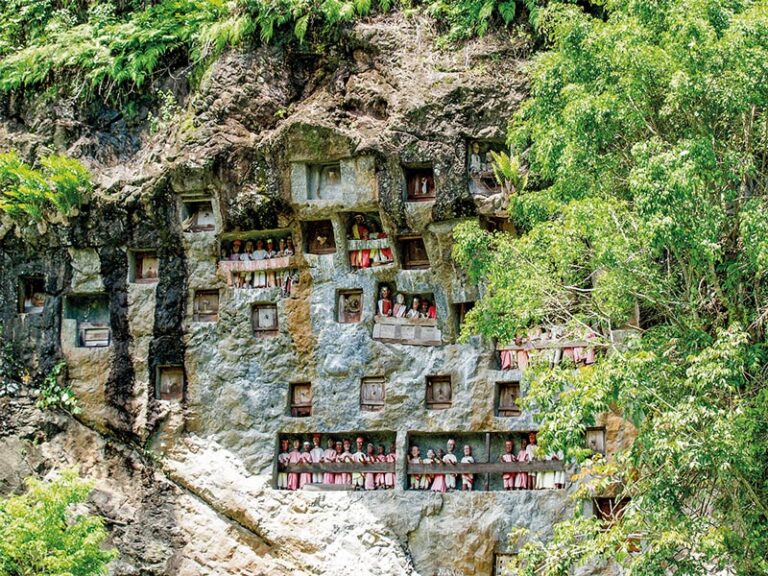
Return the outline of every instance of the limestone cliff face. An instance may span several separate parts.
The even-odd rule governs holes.
[[[14,490],[23,476],[74,464],[99,481],[92,504],[110,519],[112,540],[122,553],[113,574],[491,574],[495,552],[507,551],[506,533],[516,525],[545,533],[555,520],[572,512],[567,490],[433,494],[405,490],[405,453],[415,437],[442,447],[450,435],[477,441],[492,432],[492,457],[497,459],[505,432],[536,429],[531,415],[498,418],[494,408],[497,382],[520,379],[516,371],[500,372],[492,343],[473,338],[466,345],[457,343],[460,306],[479,297],[451,261],[452,229],[462,219],[498,214],[504,207],[499,198],[473,198],[467,181],[468,147],[473,141],[503,142],[506,122],[524,95],[524,46],[491,36],[454,51],[439,51],[430,21],[395,15],[358,24],[341,47],[321,56],[273,49],[229,53],[213,64],[195,93],[186,97],[172,124],[155,135],[129,129],[119,117],[87,124],[72,122],[73,107],[40,110],[30,103],[9,105],[0,128],[1,145],[33,155],[58,146],[89,163],[99,183],[98,197],[69,228],[53,228],[41,237],[17,237],[5,226],[0,239],[0,318],[22,357],[44,374],[60,358],[66,359],[69,379],[83,407],[81,422],[35,411],[28,390],[0,399],[0,457],[3,462],[0,490]],[[398,454],[396,490],[370,492],[284,492],[273,488],[278,436],[308,438],[313,431],[338,438],[360,433],[395,442]],[[289,296],[278,288],[234,289],[217,265],[224,245],[266,231],[292,235],[297,251],[292,262],[297,274]],[[437,309],[440,345],[422,346],[373,340],[377,295],[384,284],[409,294],[431,294]],[[395,249],[393,263],[364,269],[350,268],[348,233],[355,212],[376,215]],[[78,347],[78,297],[102,294],[108,308],[111,342],[107,348]],[[337,163],[341,172],[340,190],[330,197],[310,198],[307,181],[311,167]],[[43,277],[47,299],[42,314],[17,314],[19,278]],[[185,199],[211,199],[216,223],[214,231],[191,232],[183,227]],[[407,202],[407,168],[433,169],[436,198],[426,202]],[[158,377],[167,366],[183,366],[186,377],[183,403],[157,399]],[[425,381],[432,375],[451,376],[453,398],[449,409],[429,410],[425,404]],[[360,406],[361,378],[382,376],[386,385],[383,411],[363,411]],[[427,269],[406,269],[406,253],[395,244],[399,236],[421,236],[430,264]],[[263,339],[253,335],[253,305],[275,304],[278,317],[277,334]],[[312,415],[302,419],[290,416],[290,384],[305,382],[312,383]],[[306,252],[316,221],[329,221],[335,240],[336,252],[319,255]],[[347,290],[363,291],[359,323],[338,323],[339,294]],[[195,294],[205,290],[219,293],[218,321],[195,321]],[[157,283],[136,282],[136,255],[154,251],[160,261]],[[608,417],[609,441],[624,442],[622,422]]]

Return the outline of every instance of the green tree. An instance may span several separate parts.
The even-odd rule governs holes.
[[[548,542],[532,534],[515,534],[522,546],[520,561],[509,569],[515,573],[561,575],[586,562],[618,562],[628,574],[699,574],[727,566],[740,575],[768,574],[768,401],[766,345],[768,233],[768,2],[720,0],[607,0],[597,16],[572,4],[552,3],[539,14],[538,25],[549,46],[531,64],[531,95],[510,123],[509,144],[528,164],[528,188],[510,197],[510,217],[519,235],[487,234],[469,223],[458,228],[455,257],[483,287],[484,297],[469,314],[465,330],[507,342],[537,323],[565,324],[572,334],[597,329],[610,351],[595,367],[573,372],[573,366],[538,367],[529,374],[525,405],[539,413],[542,443],[584,460],[583,433],[600,412],[615,410],[637,425],[638,439],[610,463],[593,462],[579,496],[585,497],[609,486],[630,501],[622,518],[607,527],[579,514],[557,526]],[[611,331],[630,322],[639,308],[641,323],[637,336],[618,348],[610,339]]]
[[[15,151],[0,154],[0,214],[4,213],[20,224],[61,221],[66,218],[77,215],[82,205],[88,201],[93,190],[93,186],[90,174],[86,167],[75,159],[64,156],[54,155],[41,159],[39,168],[32,167],[19,158]]]
[[[0,499],[0,576],[94,576],[106,573],[108,564],[117,554],[116,550],[103,548],[107,533],[100,517],[76,512],[73,506],[84,502],[91,490],[91,485],[81,479],[70,469],[53,481],[43,482],[33,479],[27,480],[27,492],[22,495]]]

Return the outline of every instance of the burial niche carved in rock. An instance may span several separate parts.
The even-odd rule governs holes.
[[[133,258],[130,263],[129,274],[129,278],[133,283],[144,284],[157,283],[159,276],[159,259],[156,252],[152,251],[135,251],[131,253]]]
[[[311,383],[307,382],[302,382],[298,383],[291,383],[289,392],[290,400],[290,415],[293,417],[307,417],[311,416],[312,408],[312,396]]]
[[[182,229],[186,232],[206,232],[215,231],[216,225],[216,221],[211,199],[190,199],[182,202]]]
[[[198,322],[214,322],[218,320],[219,304],[219,290],[199,290],[195,292],[194,299],[193,321]]]
[[[303,223],[304,234],[306,243],[306,253],[321,255],[335,253],[336,247],[334,233],[332,224],[330,220],[321,220],[319,221],[309,221]]]
[[[399,292],[393,296],[393,291],[389,284],[381,284],[379,288],[379,294],[376,304],[376,314],[374,318],[373,338],[385,342],[401,343],[415,345],[441,345],[443,336],[437,326],[437,309],[433,296],[429,294],[407,294]]]
[[[252,326],[255,337],[269,337],[278,335],[278,322],[277,305],[267,303],[265,304],[255,304],[252,309]]]
[[[42,313],[46,301],[45,284],[45,277],[41,275],[39,276],[28,276],[19,278],[18,312],[26,314],[37,314]]]
[[[182,401],[184,393],[184,385],[185,379],[184,368],[181,366],[159,366],[157,372],[156,399],[167,401]]]
[[[337,319],[339,323],[357,323],[361,321],[363,292],[362,290],[343,290],[338,292],[338,298]]]
[[[379,218],[374,214],[355,213],[352,217],[347,233],[347,246],[351,268],[367,268],[387,264],[393,262],[393,255],[387,234],[383,230]]]
[[[592,428],[588,428],[585,433],[586,446],[594,452],[604,455],[606,454],[605,439],[605,428],[601,427],[596,427]]]
[[[429,269],[430,263],[424,242],[421,236],[403,236],[399,237],[400,251],[403,263],[403,268],[408,269]]]
[[[62,336],[73,329],[69,327],[74,321],[75,346],[80,347],[91,348],[109,346],[111,337],[109,303],[107,294],[69,294],[64,301],[64,323],[62,329]]]
[[[495,177],[493,166],[494,164],[493,153],[505,152],[505,146],[499,142],[479,141],[473,141],[469,145],[467,164],[469,179],[470,192],[474,195],[488,196],[500,192],[501,188]]]
[[[307,200],[318,200],[335,199],[340,197],[342,193],[341,166],[339,162],[311,165],[307,165]]]
[[[450,375],[434,375],[427,377],[426,394],[426,407],[430,410],[441,410],[450,408],[452,403],[452,384]]]
[[[360,408],[364,411],[380,411],[384,409],[385,391],[385,381],[383,377],[366,377],[361,380],[361,387]]]
[[[408,167],[404,168],[406,184],[406,200],[412,202],[435,200],[436,192],[434,176],[434,169],[430,166],[424,166],[422,167]]]
[[[520,395],[520,383],[517,381],[505,381],[496,383],[497,393],[497,406],[496,415],[500,417],[506,417],[519,416],[521,413],[520,407],[518,406],[517,401]]]

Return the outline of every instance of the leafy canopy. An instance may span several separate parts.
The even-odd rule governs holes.
[[[271,42],[296,40],[324,43],[336,40],[345,25],[378,12],[383,13],[396,9],[424,9],[445,25],[445,31],[450,39],[461,39],[484,34],[493,23],[510,24],[516,15],[516,0],[425,0],[419,2],[408,0],[161,0],[150,3],[133,0],[117,3],[101,0],[86,2],[79,0],[7,0],[0,9],[0,93],[21,89],[67,89],[85,100],[95,97],[117,101],[130,99],[172,67],[198,70],[227,47],[254,41]],[[523,0],[533,8],[537,0]]]
[[[68,217],[76,215],[83,204],[88,201],[93,189],[90,173],[79,161],[65,156],[53,155],[40,159],[40,168],[35,168],[22,161],[15,151],[0,154],[0,215],[4,213],[18,224],[39,223],[45,221],[56,222]]]
[[[107,573],[107,564],[117,555],[116,550],[102,548],[107,535],[100,517],[75,512],[73,506],[85,502],[92,485],[79,479],[76,473],[70,470],[51,482],[42,482],[32,478],[27,481],[27,492],[22,495],[0,499],[0,576],[95,576]]]
[[[523,534],[518,573],[560,575],[587,561],[621,563],[628,574],[703,574],[710,568],[729,567],[739,574],[768,574],[768,396],[765,343],[768,214],[768,2],[735,0],[606,0],[599,18],[569,4],[552,3],[540,12],[538,23],[550,46],[531,63],[531,95],[511,122],[509,139],[513,152],[528,163],[527,188],[511,193],[509,215],[519,235],[489,234],[470,224],[458,228],[455,257],[484,288],[484,297],[468,315],[465,333],[481,333],[505,343],[537,323],[567,324],[572,334],[594,329],[605,335],[612,352],[595,367],[573,372],[572,366],[540,367],[530,373],[525,406],[539,411],[542,443],[582,458],[583,431],[602,413],[614,409],[637,425],[637,441],[609,462],[592,463],[582,497],[611,489],[631,500],[622,519],[607,527],[579,514],[558,526],[547,544],[532,534]],[[618,350],[607,336],[632,321],[638,310],[641,323],[637,337]]]

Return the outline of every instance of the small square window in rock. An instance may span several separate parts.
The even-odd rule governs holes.
[[[452,403],[452,384],[450,375],[435,375],[427,377],[426,396],[426,408],[432,410],[441,410],[450,408]]]
[[[290,383],[290,415],[293,417],[307,417],[311,416],[312,410],[312,398],[311,383],[307,382]]]
[[[111,337],[109,303],[107,294],[70,294],[64,299],[63,315],[65,323],[62,329],[62,336],[67,325],[67,321],[74,321],[75,346],[89,348],[109,346]]]
[[[469,144],[467,163],[469,178],[469,185],[470,191],[473,195],[488,196],[495,194],[501,191],[501,187],[496,179],[493,167],[494,164],[493,153],[505,152],[505,146],[501,143],[497,143],[485,141],[474,141]]]
[[[182,401],[184,393],[184,384],[185,378],[183,366],[159,366],[157,372],[156,395],[156,399],[167,401]]]
[[[194,299],[193,321],[198,322],[216,322],[218,319],[219,303],[219,290],[199,290],[195,292]]]
[[[605,445],[605,428],[599,427],[588,428],[585,434],[586,446],[594,452],[604,455],[606,454]]]
[[[494,567],[493,576],[500,576],[505,575],[509,573],[509,567],[511,563],[518,555],[514,553],[499,553],[494,553]]]
[[[361,319],[363,295],[363,290],[343,290],[338,292],[337,322],[341,323],[358,323]]]
[[[252,325],[254,334],[258,337],[269,337],[278,335],[278,323],[277,306],[274,304],[255,304],[252,309]]]
[[[19,281],[18,304],[18,312],[28,314],[37,314],[42,313],[46,301],[45,286],[45,280],[44,276],[30,276],[26,277],[21,277]]]
[[[325,254],[333,254],[336,250],[335,238],[332,224],[330,220],[324,220],[320,221],[309,221],[303,223],[303,229],[305,241],[305,250],[307,253],[320,255]]]
[[[420,167],[416,168],[404,168],[407,191],[407,201],[426,201],[433,200],[436,195],[434,176],[434,172],[432,167]]]
[[[400,250],[403,262],[404,269],[425,269],[429,268],[430,264],[426,249],[422,237],[418,236],[405,236],[399,238]]]
[[[516,231],[514,226],[510,221],[508,217],[502,216],[481,216],[479,221],[481,228],[489,232],[500,232],[512,234],[514,235]]]
[[[216,222],[211,200],[195,200],[193,201],[184,201],[182,207],[182,230],[190,232],[195,232],[214,231],[216,226]]]
[[[360,407],[362,411],[380,411],[384,409],[385,391],[385,381],[383,377],[368,377],[362,379],[361,386]]]
[[[134,283],[146,284],[151,283],[157,283],[159,275],[159,260],[156,252],[144,251],[131,252],[131,258],[129,270],[129,280]]]
[[[307,199],[312,200],[333,199],[341,196],[341,168],[339,162],[325,164],[311,165],[307,166]]]
[[[464,325],[467,313],[475,306],[475,302],[472,301],[468,302],[464,302],[455,304],[456,317],[457,319],[459,329]]]
[[[509,417],[518,416],[522,413],[517,403],[520,396],[520,383],[516,381],[510,381],[506,382],[496,382],[496,415],[500,417]]]
[[[630,500],[628,498],[620,499],[605,497],[593,498],[593,515],[605,525],[612,524],[623,516],[626,507]]]

